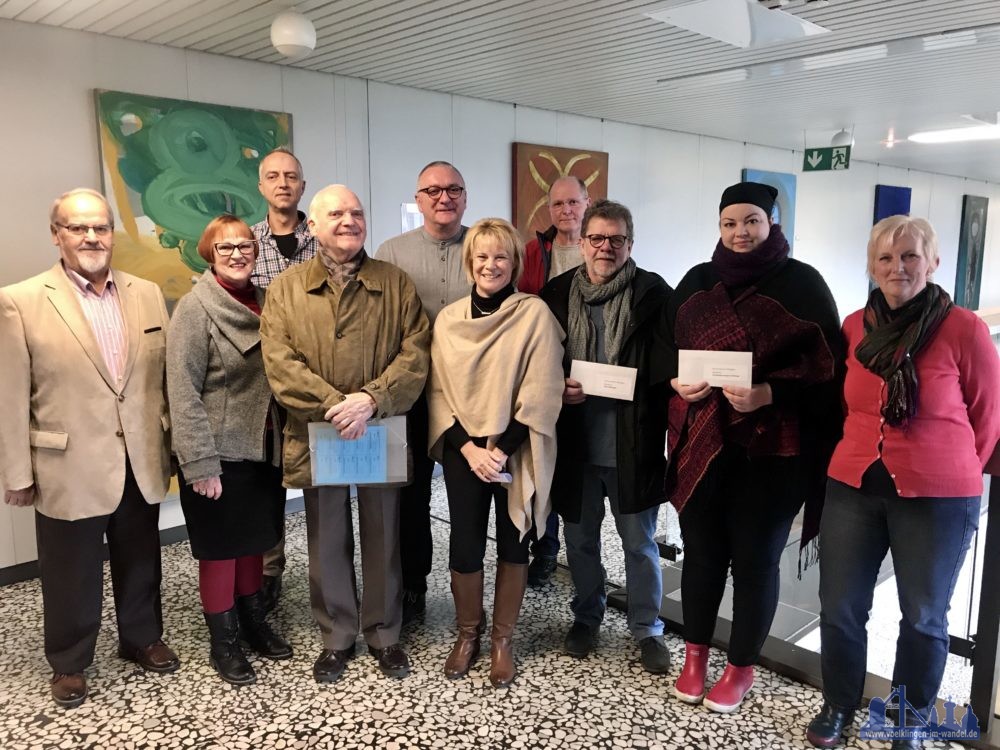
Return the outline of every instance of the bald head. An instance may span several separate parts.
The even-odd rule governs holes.
[[[319,191],[312,200],[309,207],[309,227],[315,237],[326,260],[338,263],[344,263],[358,254],[364,246],[367,234],[365,213],[359,198],[356,194],[344,185],[331,185]]]
[[[111,207],[109,203],[103,194],[95,190],[88,188],[75,188],[60,195],[53,203],[50,210],[50,224],[55,224],[60,221],[60,212],[65,203],[74,201],[81,196],[89,198],[94,201],[100,202],[103,206],[108,218],[108,224],[113,225],[113,215]]]

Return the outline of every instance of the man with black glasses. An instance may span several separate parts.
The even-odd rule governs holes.
[[[600,554],[600,535],[607,496],[625,555],[626,582],[628,591],[627,624],[640,649],[645,671],[661,675],[669,670],[669,654],[663,640],[664,623],[659,618],[662,588],[658,546],[654,540],[659,505],[665,501],[664,485],[667,387],[665,366],[658,360],[664,347],[663,308],[672,290],[657,274],[640,269],[630,257],[634,239],[632,215],[624,205],[599,199],[583,214],[580,244],[584,264],[555,278],[542,291],[543,298],[567,333],[564,366],[566,377],[563,405],[557,425],[558,452],[552,490],[553,508],[563,517],[567,556],[575,591],[571,606],[575,620],[564,641],[565,653],[584,659],[594,647],[606,607],[606,580]],[[631,398],[611,398],[586,392],[583,384],[570,376],[574,360],[632,370],[636,384]]]
[[[385,241],[376,252],[375,258],[398,265],[413,281],[432,327],[437,314],[447,305],[470,294],[471,286],[462,263],[462,245],[467,229],[462,223],[467,196],[463,177],[453,165],[444,161],[432,161],[418,174],[415,200],[424,219],[424,226]],[[426,578],[432,567],[432,539],[430,525],[430,486],[434,463],[428,456],[428,423],[426,398],[422,394],[408,414],[408,430],[413,459],[413,482],[402,490],[400,511],[401,529],[401,555],[403,586],[403,623],[408,623],[425,611]]]

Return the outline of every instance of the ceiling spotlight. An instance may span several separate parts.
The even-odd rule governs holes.
[[[836,147],[853,146],[854,142],[852,134],[845,129],[842,129],[833,136],[831,140],[831,146]]]
[[[270,28],[270,36],[272,44],[279,53],[292,61],[301,59],[308,55],[315,47],[317,39],[315,27],[309,18],[295,11],[286,11],[275,17]]]

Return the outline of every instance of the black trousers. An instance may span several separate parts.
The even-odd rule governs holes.
[[[400,553],[403,589],[408,591],[425,592],[427,588],[426,577],[431,571],[433,548],[430,521],[431,484],[434,462],[428,455],[428,434],[429,428],[428,409],[425,396],[422,392],[408,414],[407,428],[413,463],[413,482],[400,490]]]
[[[119,641],[125,648],[134,649],[149,645],[162,637],[162,618],[160,592],[161,568],[158,526],[159,506],[146,503],[136,483],[131,467],[127,461],[125,486],[120,504],[112,514],[71,521],[54,519],[35,512],[39,567],[43,599],[45,654],[55,673],[78,673],[92,663],[101,620],[103,593],[103,534],[107,536]]]
[[[445,443],[443,454],[443,468],[448,497],[451,527],[449,557],[450,568],[460,573],[474,573],[482,570],[486,548],[488,523],[491,504],[495,509],[498,560],[515,564],[527,564],[529,547],[532,537],[530,533],[520,540],[520,533],[510,518],[507,491],[498,483],[484,483],[472,472],[461,452]]]
[[[688,642],[707,645],[711,641],[731,565],[734,593],[732,626],[728,657],[734,666],[748,666],[756,663],[776,612],[779,592],[779,561],[786,545],[791,525],[804,497],[798,457],[748,457],[744,448],[727,444],[712,465],[679,516],[684,548],[681,596],[685,638]]]

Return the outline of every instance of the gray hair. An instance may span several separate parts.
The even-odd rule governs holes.
[[[554,180],[550,187],[548,193],[551,200],[551,193],[555,186],[561,181],[568,180],[574,182],[578,188],[581,194],[585,197],[589,197],[589,192],[586,184],[582,179],[575,175],[565,175]]]
[[[458,169],[452,163],[442,160],[436,160],[430,162],[423,167],[418,174],[417,180],[419,181],[420,177],[428,170],[435,167],[447,167],[454,171],[458,176],[460,180],[464,183],[464,178]]]
[[[96,190],[89,188],[80,187],[68,191],[56,198],[51,207],[50,212],[50,224],[55,225],[57,222],[62,204],[69,199],[77,195],[88,195],[101,201],[105,206],[110,225],[114,228],[114,215],[110,203],[102,193]]]
[[[258,171],[259,180],[262,181],[264,176],[264,172],[263,165],[265,160],[269,157],[276,154],[285,154],[292,157],[298,166],[300,179],[304,179],[304,174],[301,162],[289,148],[283,146],[279,146],[274,149],[263,156],[259,162]]]

